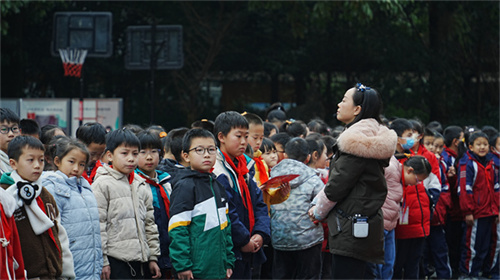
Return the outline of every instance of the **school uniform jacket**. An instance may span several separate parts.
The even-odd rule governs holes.
[[[68,178],[65,174],[60,171],[49,171],[43,173],[42,178],[43,185],[53,196],[58,206],[61,216],[61,223],[66,229],[68,236],[70,249],[73,255],[75,267],[75,272],[77,279],[100,279],[102,268],[102,255],[99,216],[96,199],[87,180],[81,176],[80,178],[74,177]]]
[[[171,217],[169,224],[169,234],[171,239],[170,248],[170,255],[173,266],[176,272],[182,272],[188,270],[192,271],[194,278],[209,279],[224,279],[226,275],[226,270],[234,267],[235,258],[232,249],[231,228],[228,214],[229,210],[227,197],[223,186],[218,183],[214,175],[210,173],[203,173],[188,169],[178,170],[172,182],[173,186],[170,211]]]
[[[419,155],[425,157],[431,165],[431,171],[428,177],[423,181],[423,185],[424,185],[432,201],[431,202],[434,206],[438,202],[441,191],[441,174],[439,166],[439,162],[434,154],[426,149],[424,145],[420,145],[416,153],[412,150],[410,150],[412,155]]]
[[[397,133],[380,124],[374,119],[363,119],[346,129],[339,137],[337,142],[338,150],[335,155],[334,160],[331,164],[329,180],[324,189],[328,199],[337,203],[329,213],[327,220],[330,233],[329,240],[332,253],[374,263],[384,263],[384,230],[382,207],[386,198],[387,190],[386,181],[384,175],[384,168],[388,166],[389,160],[393,155],[397,144]],[[360,214],[368,217],[369,229],[368,237],[364,238],[353,237],[351,217],[356,214]]]
[[[449,199],[446,211],[448,217],[453,221],[463,221],[463,215],[460,208],[460,204],[458,194],[457,195],[458,179],[457,181],[459,171],[456,169],[456,173],[453,177],[448,177],[449,193]],[[442,160],[446,166],[446,174],[450,168],[456,166],[456,157],[458,156],[454,151],[449,148],[445,146],[443,151],[441,155]]]
[[[253,232],[248,231],[250,226],[248,213],[238,189],[237,176],[222,154],[219,149],[213,172],[217,177],[217,181],[224,186],[229,202],[229,214],[231,222],[231,228],[233,244],[233,249],[236,259],[241,260],[249,261],[253,260],[253,264],[260,264],[265,262],[266,258],[262,249],[255,253],[245,253],[240,251],[241,247],[245,246],[250,240],[252,234],[260,234],[263,238],[265,244],[270,241],[270,220],[267,205],[263,202],[262,192],[257,186],[253,178],[254,171],[253,169],[254,161],[247,158],[247,162],[237,163],[240,164],[246,164],[250,172],[245,176],[253,207],[255,222]]]
[[[460,198],[460,206],[464,215],[472,214],[475,219],[497,215],[499,214],[499,207],[498,203],[499,187],[498,183],[495,184],[493,159],[490,153],[486,155],[483,164],[472,151],[468,151],[467,156],[462,158],[459,163],[459,181],[458,194]]]
[[[104,165],[99,168],[92,185],[92,189],[95,195],[99,212],[100,228],[102,241],[103,261],[104,266],[109,265],[108,256],[127,262],[132,261],[146,262],[151,261],[156,261],[160,254],[160,250],[157,227],[154,220],[154,211],[151,192],[144,179],[136,174],[131,184],[129,182],[129,178],[124,174],[115,170],[108,165]]]
[[[0,279],[26,279],[24,268],[24,264],[20,242],[16,224],[13,215],[16,207],[16,203],[12,196],[6,192],[3,188],[0,188],[0,240],[8,242],[5,246],[0,246]]]

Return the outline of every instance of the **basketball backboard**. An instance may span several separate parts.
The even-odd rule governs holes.
[[[154,44],[156,51],[156,65],[155,69],[163,70],[170,69],[179,69],[183,67],[184,60],[183,53],[182,26],[178,25],[159,25],[155,27],[154,39]],[[153,27],[149,25],[147,26],[129,26],[127,29],[127,46],[125,58],[125,68],[131,70],[147,70],[151,69],[152,33]]]
[[[59,56],[58,50],[67,48],[82,49],[88,50],[87,57],[110,57],[112,54],[112,14],[109,12],[57,12],[54,14],[53,33],[51,45],[51,54],[54,56]]]

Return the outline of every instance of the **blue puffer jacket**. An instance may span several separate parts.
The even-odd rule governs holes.
[[[75,177],[68,178],[65,174],[59,171],[49,171],[43,173],[42,178],[43,186],[52,194],[55,199],[61,215],[61,223],[67,231],[70,245],[70,250],[73,255],[76,279],[100,279],[103,263],[102,255],[99,216],[95,197],[88,182],[82,177],[79,178]]]

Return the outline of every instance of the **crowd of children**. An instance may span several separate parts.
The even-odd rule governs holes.
[[[443,279],[484,277],[498,279],[500,243],[499,200],[500,133],[493,127],[461,127],[452,125],[444,128],[437,121],[424,125],[419,120],[395,119],[380,119],[376,110],[368,111],[369,94],[376,100],[378,93],[362,84],[348,90],[339,106],[337,118],[347,126],[331,128],[319,118],[307,122],[288,119],[280,103],[271,105],[263,118],[253,113],[223,112],[213,121],[204,119],[193,123],[190,128],[182,127],[167,131],[157,125],[144,128],[132,124],[109,132],[99,123],[87,123],[77,128],[76,137],[69,137],[59,126],[49,125],[40,128],[34,120],[21,119],[9,109],[0,108],[0,279],[225,279],[329,279],[336,278],[404,279],[433,278]],[[364,96],[365,100],[357,105],[356,96]],[[268,182],[290,176],[275,185]]]

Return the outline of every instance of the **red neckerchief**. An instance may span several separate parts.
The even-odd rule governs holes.
[[[52,228],[49,228],[48,231],[48,233],[50,237],[54,243],[59,252],[61,258],[61,252],[59,246],[58,246],[53,233]],[[44,213],[47,216],[44,204],[39,195],[37,198],[36,196],[36,200],[39,207]]]
[[[90,183],[88,184],[92,184],[96,174],[97,169],[101,166],[102,166],[102,164],[100,160],[98,160],[95,165],[91,172],[90,176],[88,176],[86,171],[84,172],[83,172],[82,176]]]
[[[6,241],[10,241],[11,239],[11,227],[9,226],[9,222],[7,221],[7,217],[5,214],[4,208],[3,207],[1,203],[0,206],[0,212],[1,224],[2,230],[1,228],[0,234],[3,232],[3,236],[0,235],[0,237],[1,239],[2,237],[6,239]]]
[[[262,156],[258,156],[260,157],[254,157],[256,167],[259,172],[259,178],[260,184],[262,184],[269,180],[269,176],[268,175],[263,161]]]
[[[131,185],[134,180],[134,176],[135,172],[131,172],[128,176],[128,181],[130,185]]]
[[[251,236],[255,222],[253,207],[249,191],[248,186],[244,177],[249,171],[246,165],[246,159],[244,155],[239,156],[234,158],[239,162],[238,168],[231,159],[226,153],[221,151],[226,160],[229,164],[238,177],[237,179],[238,181],[239,189],[244,205],[247,210],[249,214],[250,234]]]
[[[170,202],[167,194],[163,186],[155,181],[149,178],[143,174],[142,173],[138,173],[139,176],[145,179],[147,183],[151,185],[160,189],[160,193],[162,198],[163,198],[164,203],[166,212],[168,218],[170,218],[169,212]]]
[[[451,155],[452,157],[457,158],[458,155],[457,154],[455,151],[445,146],[445,151]]]

